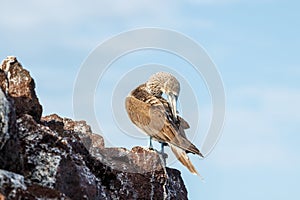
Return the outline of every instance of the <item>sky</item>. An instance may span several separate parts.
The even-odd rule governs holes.
[[[171,30],[184,34],[200,44],[215,64],[222,78],[226,96],[226,117],[221,138],[211,153],[203,160],[191,155],[191,160],[205,180],[205,184],[196,176],[192,175],[169,155],[169,165],[180,170],[188,191],[189,199],[219,200],[224,199],[238,200],[267,199],[277,200],[286,199],[299,199],[300,159],[299,155],[300,147],[299,123],[300,119],[300,61],[299,56],[300,36],[300,5],[299,1],[267,0],[254,1],[228,0],[146,1],[142,0],[122,1],[60,1],[56,0],[40,2],[35,0],[21,1],[0,1],[0,44],[1,48],[0,55],[1,60],[10,55],[15,55],[25,68],[29,70],[36,83],[36,91],[44,110],[43,115],[56,113],[63,117],[74,118],[73,99],[74,86],[81,68],[89,56],[97,47],[110,38],[130,30],[147,27],[154,27]],[[203,79],[196,77],[187,64],[177,57],[164,52],[148,50],[141,52],[135,52],[124,56],[113,63],[95,90],[95,113],[108,146],[122,146],[129,148],[139,145],[148,146],[147,138],[138,132],[124,134],[113,120],[129,123],[127,118],[118,119],[118,113],[108,110],[112,106],[101,107],[100,102],[115,104],[109,99],[105,99],[106,95],[122,95],[134,88],[123,88],[121,92],[110,93],[119,87],[118,83],[126,79],[126,73],[150,63],[160,64],[181,77],[181,82],[187,81],[183,86],[194,91],[198,109],[193,113],[193,104],[184,104],[184,95],[179,96],[181,112],[194,129],[198,124],[199,128],[193,141],[199,148],[211,119],[211,106],[210,97]],[[132,85],[144,82],[148,74],[144,76],[136,76]],[[97,124],[91,124],[93,130],[98,133]],[[197,116],[200,121],[193,121],[193,116]],[[149,74],[160,67],[148,70]],[[125,112],[121,110],[120,117]]]

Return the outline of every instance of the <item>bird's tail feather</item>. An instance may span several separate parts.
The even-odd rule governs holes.
[[[203,178],[198,172],[190,160],[185,150],[182,149],[174,145],[170,144],[169,144],[171,149],[175,155],[178,160],[186,167],[187,167],[190,172],[194,174],[199,176],[201,179],[202,181],[203,179]]]

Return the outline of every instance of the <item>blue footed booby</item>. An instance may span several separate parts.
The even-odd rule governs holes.
[[[199,175],[199,174],[191,162],[187,154],[188,153],[196,154],[203,157],[197,147],[188,140],[183,129],[188,129],[189,125],[183,118],[179,116],[176,105],[180,90],[180,85],[177,79],[169,73],[165,72],[158,72],[150,77],[146,83],[140,85],[127,96],[125,103],[126,110],[130,119],[134,124],[148,135],[150,136],[150,146],[151,144],[151,139],[154,139],[161,143],[163,148],[164,145],[169,145],[172,151],[180,162],[189,169],[191,173]],[[163,92],[167,96],[167,100],[162,97]]]

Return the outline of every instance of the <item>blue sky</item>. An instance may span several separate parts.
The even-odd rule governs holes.
[[[296,1],[270,0],[252,1],[235,0],[163,1],[143,1],[139,0],[127,1],[99,1],[79,2],[54,0],[45,2],[31,0],[24,2],[13,1],[0,2],[1,9],[0,16],[0,58],[4,59],[7,55],[16,55],[23,66],[29,69],[36,82],[37,92],[44,109],[44,115],[55,113],[67,117],[73,118],[72,98],[74,82],[81,65],[92,50],[103,41],[121,32],[142,27],[157,27],[171,29],[182,33],[192,38],[204,47],[217,66],[223,79],[226,93],[226,120],[222,136],[217,146],[207,159],[203,160],[190,156],[200,173],[204,176],[206,183],[201,182],[178,163],[171,166],[181,170],[191,199],[246,199],[279,199],[299,199],[300,159],[299,155],[300,147],[299,125],[300,115],[300,62],[299,58],[300,34],[300,3]],[[139,59],[133,55],[115,64],[111,73],[118,73],[118,65],[133,66],[154,60],[169,65],[173,64],[167,55],[151,53],[147,58]],[[147,145],[147,140],[145,139],[113,141],[116,145],[130,148],[135,145]],[[201,120],[205,122],[209,121],[209,113],[206,102],[207,96],[203,95],[200,105]],[[101,97],[100,93],[95,93],[96,99]],[[184,77],[193,76],[187,72]],[[191,85],[195,91],[197,85]],[[100,114],[101,107],[96,106]]]

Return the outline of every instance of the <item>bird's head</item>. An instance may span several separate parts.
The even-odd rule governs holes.
[[[155,96],[160,97],[161,97],[162,93],[164,93],[167,97],[172,110],[172,114],[177,121],[177,102],[180,90],[180,84],[176,78],[171,74],[166,72],[158,72],[151,76],[148,80],[146,84],[146,89],[147,87],[148,92]]]

